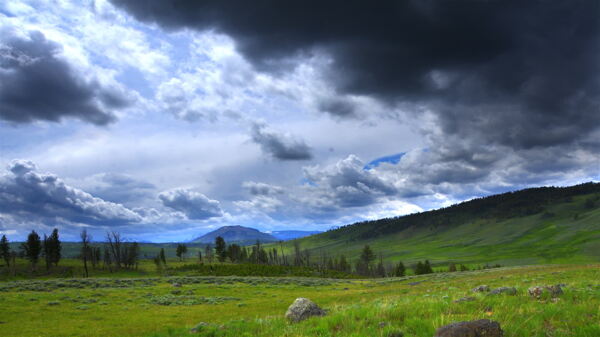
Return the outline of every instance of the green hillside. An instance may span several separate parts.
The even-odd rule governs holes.
[[[410,263],[419,260],[429,259],[435,266],[455,262],[468,264],[495,263],[506,265],[600,261],[600,183],[588,183],[565,188],[549,187],[535,188],[501,194],[472,200],[441,209],[398,217],[357,223],[298,240],[302,249],[308,249],[313,259],[326,254],[335,256],[343,254],[352,260],[357,258],[362,247],[367,244],[387,261],[402,261]],[[288,254],[292,251],[292,242],[287,242],[285,248]]]

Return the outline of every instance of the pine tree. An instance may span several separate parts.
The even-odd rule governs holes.
[[[225,241],[221,236],[217,236],[215,240],[215,251],[219,262],[224,262],[227,256],[226,246],[226,242]]]
[[[393,273],[395,277],[401,277],[405,276],[406,270],[406,269],[403,263],[402,262],[398,262],[394,269],[394,273]]]
[[[342,254],[339,261],[339,265],[338,270],[340,271],[349,273],[351,270],[351,266],[347,261],[345,256],[343,255]]]
[[[429,261],[427,259],[424,264],[424,268],[425,274],[433,273],[433,270],[431,266]]]
[[[81,241],[82,245],[81,250],[81,257],[83,261],[84,265],[85,278],[89,277],[89,273],[87,265],[87,261],[90,254],[89,253],[90,248],[89,245],[91,238],[87,233],[87,230],[84,229],[80,234]]]
[[[187,251],[187,247],[183,244],[178,244],[176,250],[176,256],[181,260],[179,261],[183,261],[183,257],[184,255]]]
[[[359,262],[357,265],[357,271],[361,274],[366,276],[371,274],[371,265],[372,263],[375,259],[375,255],[369,245],[365,245],[361,253],[360,257]]]
[[[3,235],[1,239],[0,240],[0,257],[4,260],[7,267],[10,267],[10,263],[11,255],[10,249],[6,235]]]
[[[54,228],[56,229],[53,229],[52,233],[48,239],[50,244],[50,262],[57,266],[62,256],[61,255],[62,247],[61,242],[59,238],[58,229]]]
[[[46,234],[44,234],[43,245],[43,253],[42,255],[44,256],[46,265],[46,268],[47,272],[50,268],[51,260],[51,252],[50,254],[51,249],[51,245],[49,242],[49,240]]]
[[[40,254],[42,250],[42,245],[41,240],[38,234],[33,230],[28,236],[27,241],[21,245],[21,247],[24,253],[25,257],[29,260],[32,266],[34,270],[38,261]]]
[[[164,248],[161,248],[159,255],[159,257],[163,264],[166,265],[166,258]]]

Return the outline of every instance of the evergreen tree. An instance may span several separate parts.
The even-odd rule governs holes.
[[[395,277],[401,277],[405,276],[406,270],[406,269],[403,263],[401,262],[399,262],[395,267],[393,273]]]
[[[38,234],[33,230],[28,236],[27,241],[21,245],[21,247],[25,257],[29,260],[31,264],[34,269],[38,261],[40,254],[42,250],[42,245],[41,240]]]
[[[163,264],[166,265],[166,258],[164,248],[161,248],[159,255],[159,257]]]
[[[457,270],[456,265],[454,263],[450,263],[449,266],[448,271],[451,272],[456,272]]]
[[[4,261],[7,267],[10,267],[10,263],[11,255],[10,249],[6,235],[3,235],[1,239],[0,240],[0,256]]]
[[[414,269],[414,273],[415,275],[419,275],[424,274],[423,269],[423,264],[420,260],[415,266]]]
[[[426,274],[433,273],[433,270],[431,266],[429,261],[427,259],[424,264],[424,270]]]
[[[87,265],[87,263],[90,253],[90,248],[89,244],[91,240],[91,236],[87,234],[87,230],[84,229],[80,234],[81,242],[82,243],[81,250],[81,257],[83,261],[84,265],[85,278],[89,277],[89,273]]]
[[[62,256],[61,253],[62,249],[62,245],[60,240],[59,238],[58,229],[54,228],[56,229],[53,229],[52,234],[48,238],[50,246],[50,262],[57,266]]]
[[[203,263],[203,259],[201,250],[199,250],[198,253],[198,257],[199,263]]]
[[[180,261],[184,261],[183,260],[184,255],[187,253],[187,246],[186,246],[183,244],[178,244],[176,250],[176,256],[179,257]]]
[[[50,255],[51,248],[49,242],[49,240],[46,234],[44,234],[43,245],[42,243],[43,250],[42,248],[43,252],[42,255],[43,255],[45,259],[46,268],[47,272],[50,268],[51,260],[51,253]]]
[[[365,245],[362,251],[360,256],[359,261],[357,264],[357,271],[359,274],[367,276],[371,274],[371,265],[372,263],[375,259],[375,255],[369,245]]]
[[[228,246],[227,251],[227,256],[229,257],[230,261],[234,263],[238,263],[241,262],[242,254],[242,247],[236,244],[232,244]]]
[[[339,260],[339,265],[338,270],[343,272],[347,272],[347,273],[351,272],[351,266],[347,261],[345,256],[343,255],[342,254]]]
[[[428,260],[427,259],[424,263],[419,261],[415,267],[414,270],[415,275],[419,275],[433,273],[432,267],[431,266]]]
[[[227,256],[226,246],[226,242],[225,241],[221,236],[217,236],[215,239],[215,250],[217,258],[220,262],[224,262]]]

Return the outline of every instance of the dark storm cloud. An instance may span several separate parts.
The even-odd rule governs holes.
[[[8,166],[8,171],[0,176],[0,213],[10,216],[24,223],[40,223],[51,224],[57,222],[67,222],[101,226],[114,226],[131,224],[141,222],[143,217],[120,204],[105,201],[81,190],[68,185],[55,175],[37,172],[37,168],[32,162],[21,160],[15,160]]]
[[[258,123],[254,123],[252,127],[252,140],[259,145],[264,152],[279,160],[308,160],[312,158],[312,154],[311,149],[304,141],[291,136],[292,135],[285,134],[269,129],[266,125]]]
[[[246,189],[253,195],[258,196],[270,196],[282,194],[285,191],[281,187],[259,182],[250,181],[246,181],[241,185]]]
[[[116,120],[112,110],[126,107],[131,103],[119,89],[104,86],[94,80],[87,80],[66,61],[60,57],[62,46],[45,38],[44,34],[38,31],[30,31],[28,37],[23,37],[16,34],[8,27],[0,27],[0,118],[15,123],[28,123],[39,120],[57,122],[65,118],[76,118],[97,125],[106,125]]]
[[[185,214],[189,219],[202,220],[216,217],[220,217],[224,215],[220,205],[219,201],[210,199],[201,193],[186,189],[175,189],[170,191],[166,191],[159,194],[159,198],[165,206]]]
[[[156,197],[156,186],[150,183],[136,179],[126,174],[114,173],[106,173],[93,176],[90,183],[90,187],[86,189],[96,196],[108,201],[129,205],[130,204],[138,204],[148,199]]]
[[[357,94],[375,97],[392,106],[401,103],[425,104],[436,115],[444,133],[461,135],[475,142],[506,145],[516,149],[575,143],[600,125],[599,100],[599,56],[600,2],[592,0],[556,1],[381,1],[222,1],[110,0],[115,4],[131,13],[140,20],[157,23],[169,29],[193,28],[199,30],[215,29],[234,38],[241,53],[260,70],[277,71],[291,59],[318,51],[332,55],[333,63],[328,76],[336,90],[342,94]],[[351,104],[333,101],[320,104],[322,109],[338,116],[353,116]]]

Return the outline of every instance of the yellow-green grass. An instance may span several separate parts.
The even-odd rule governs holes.
[[[436,328],[454,321],[488,318],[500,322],[507,337],[540,336],[600,336],[600,265],[549,265],[543,266],[513,267],[461,273],[441,273],[405,278],[362,280],[335,280],[287,278],[177,277],[134,278],[121,281],[117,279],[65,279],[0,282],[0,336],[154,336],[384,336],[400,331],[406,336],[432,336]],[[329,311],[326,317],[312,319],[296,324],[287,323],[282,316],[296,297],[308,297]],[[153,304],[152,299],[173,293],[181,290],[178,296],[230,298],[214,304],[168,305]],[[556,302],[546,298],[539,300],[527,296],[527,288],[532,285],[566,283],[565,292]],[[484,283],[492,287],[513,286],[518,289],[518,296],[473,294],[469,289]],[[201,321],[210,324],[195,335],[188,330]],[[476,296],[476,301],[457,304],[452,301],[465,296]],[[182,287],[172,287],[171,282],[180,282]]]

